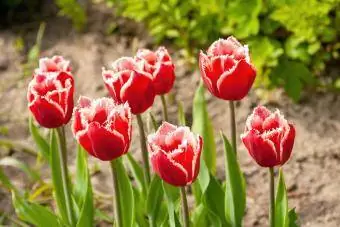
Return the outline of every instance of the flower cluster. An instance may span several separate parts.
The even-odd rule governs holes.
[[[198,203],[215,195],[207,195],[203,193],[217,193],[221,190],[225,190],[229,197],[225,212],[219,220],[220,225],[241,226],[245,206],[244,179],[237,161],[237,145],[234,101],[242,100],[249,92],[256,78],[256,71],[251,61],[247,46],[243,46],[233,37],[216,40],[206,52],[200,51],[198,62],[203,82],[212,95],[220,99],[227,100],[230,104],[232,132],[232,146],[223,135],[226,153],[227,182],[224,189],[217,179],[213,180],[213,168],[209,169],[205,163],[211,149],[203,142],[213,143],[214,139],[207,119],[199,118],[203,138],[185,126],[177,126],[167,122],[167,109],[164,95],[170,92],[175,83],[175,67],[167,50],[163,46],[154,51],[140,48],[134,57],[122,57],[113,62],[112,68],[102,68],[102,78],[110,96],[92,100],[82,95],[74,108],[74,78],[69,62],[60,56],[40,59],[38,68],[34,70],[33,77],[28,86],[27,96],[29,109],[37,122],[43,127],[52,129],[50,150],[54,151],[59,143],[59,155],[51,155],[50,162],[61,166],[53,176],[54,191],[56,191],[57,205],[64,223],[70,226],[77,226],[74,219],[81,209],[73,210],[73,203],[83,206],[92,195],[81,199],[74,197],[69,189],[66,156],[67,148],[64,127],[70,120],[73,114],[72,129],[75,139],[88,154],[102,161],[109,161],[112,169],[115,195],[115,226],[133,226],[134,211],[128,211],[132,217],[122,216],[124,206],[120,200],[126,195],[132,197],[138,195],[140,202],[147,199],[141,196],[148,195],[148,204],[152,199],[150,190],[166,190],[168,184],[181,188],[184,226],[190,225],[185,186],[192,184],[197,178],[201,180],[195,196]],[[285,119],[278,109],[273,113],[265,107],[259,105],[248,118],[241,139],[250,155],[258,165],[269,168],[271,189],[271,224],[275,225],[274,214],[274,167],[283,165],[290,159],[295,139],[295,127]],[[127,156],[135,173],[139,172],[136,177],[142,188],[140,193],[131,189],[132,185],[123,165],[120,160],[129,150],[132,139],[132,114],[136,115],[139,128],[139,134],[144,168],[140,168],[132,155]],[[157,95],[161,95],[164,113],[164,120],[160,127],[146,137],[141,115],[152,106]],[[149,217],[152,226],[158,226],[151,213],[143,214],[139,218]],[[208,207],[210,202],[201,203],[204,212],[212,212],[215,208]],[[149,161],[154,172],[153,183],[151,182]],[[203,178],[198,177],[200,169],[205,169]],[[157,184],[158,175],[166,184]],[[242,204],[238,205],[233,204],[238,198]],[[207,112],[204,106],[199,112]],[[58,184],[56,177],[62,179]],[[211,213],[213,218],[219,214]],[[176,194],[168,191],[172,197]],[[279,219],[288,217],[288,213]],[[85,184],[90,185],[88,178]],[[241,197],[233,198],[234,194]],[[134,200],[130,197],[128,203]],[[219,199],[214,198],[214,204]],[[87,168],[85,162],[81,164]],[[86,193],[92,192],[90,188]],[[227,201],[221,198],[222,202]]]

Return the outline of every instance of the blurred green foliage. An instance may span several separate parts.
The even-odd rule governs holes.
[[[307,86],[314,87],[321,84],[319,77],[324,72],[326,63],[339,57],[340,43],[338,39],[340,34],[340,0],[228,0],[189,0],[185,1],[175,0],[105,0],[122,16],[145,23],[151,35],[155,38],[156,42],[167,40],[173,41],[179,48],[183,48],[191,56],[197,56],[198,49],[204,49],[217,38],[232,35],[248,44],[250,48],[252,59],[258,70],[257,86],[268,88],[280,86],[284,87],[288,95],[295,100],[299,100],[301,91]],[[335,81],[331,84],[335,87]]]
[[[86,12],[85,10],[80,3],[76,0],[55,0],[56,5],[60,8],[59,14],[63,16],[65,16],[72,20],[74,27],[79,31],[83,29],[87,22]]]

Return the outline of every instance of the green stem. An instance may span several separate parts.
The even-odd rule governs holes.
[[[111,165],[113,183],[114,199],[114,203],[113,207],[115,215],[115,223],[118,224],[113,226],[122,227],[122,219],[120,201],[120,197],[118,177],[116,166],[117,159],[110,161],[110,167]]]
[[[72,204],[71,195],[68,177],[67,158],[67,148],[66,143],[65,130],[64,126],[61,127],[57,128],[57,132],[59,141],[59,147],[58,152],[60,160],[61,175],[62,181],[62,185],[64,193],[65,200],[68,219],[71,226],[76,226],[74,212]]]
[[[229,101],[230,115],[231,134],[232,140],[232,146],[235,152],[236,153],[237,153],[237,149],[236,136],[236,127],[235,110],[234,101]]]
[[[274,187],[274,171],[273,167],[270,167],[269,170],[269,180],[270,188],[269,186],[270,194],[270,211],[269,215],[270,225],[271,227],[275,227],[275,204]]]
[[[140,144],[142,152],[142,156],[144,167],[144,176],[147,188],[150,182],[150,172],[149,161],[148,152],[146,144],[146,139],[145,134],[144,127],[141,114],[136,114],[137,118],[139,130],[140,140]]]
[[[165,95],[161,95],[161,98],[163,110],[163,119],[164,121],[168,121],[168,113],[166,100]]]
[[[190,225],[189,211],[188,206],[186,194],[185,186],[184,186],[180,188],[181,192],[182,204],[182,211],[183,215],[184,227],[189,227]]]

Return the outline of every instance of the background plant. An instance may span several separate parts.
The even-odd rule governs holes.
[[[327,63],[339,58],[340,43],[338,39],[340,32],[340,0],[286,0],[282,1],[276,0],[263,1],[259,0],[250,0],[246,2],[239,0],[232,1],[222,0],[214,0],[210,1],[200,0],[183,1],[175,0],[160,1],[156,0],[106,0],[116,11],[120,15],[140,22],[144,22],[156,42],[168,40],[184,50],[184,55],[188,57],[192,56],[196,57],[199,49],[205,48],[207,44],[223,36],[233,35],[249,44],[253,61],[257,68],[258,72],[257,86],[265,88],[283,87],[289,96],[296,101],[300,98],[301,91],[306,87],[329,87],[339,89],[336,78],[331,78],[330,82],[325,84],[321,76],[325,74],[325,67]]]

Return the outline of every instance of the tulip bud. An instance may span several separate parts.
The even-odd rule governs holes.
[[[247,46],[242,46],[234,37],[230,37],[227,39],[220,39],[214,42],[209,48],[206,55],[201,50],[199,57],[199,65],[202,78],[209,91],[215,96],[224,100],[241,100],[247,95],[256,77],[256,71],[253,65],[251,64]]]
[[[115,61],[112,66],[112,70],[107,70],[103,69],[102,74],[105,84],[112,98],[118,103],[123,103],[127,102],[129,105],[133,114],[138,114],[142,113],[152,106],[153,102],[154,102],[155,94],[152,82],[152,77],[149,73],[139,70],[134,58],[124,57]]]
[[[74,88],[74,80],[70,70],[69,61],[64,60],[62,56],[55,56],[51,58],[42,58],[39,62],[39,68],[36,69],[34,73],[33,78],[29,84],[28,89],[27,98],[29,103],[28,106],[37,122],[42,126],[48,128],[56,128],[68,123],[71,117],[74,104],[73,98]]]
[[[128,149],[130,145],[131,137],[131,114],[130,109],[127,103],[123,104],[115,104],[113,100],[109,98],[102,98],[94,100],[81,96],[74,111],[74,115],[72,127],[73,133],[77,140],[89,154],[103,161],[110,161],[119,157],[128,152]]]
[[[175,186],[183,186],[188,185],[194,182],[199,172],[200,164],[200,158],[202,147],[202,138],[198,135],[193,134],[188,127],[177,127],[164,121],[163,123],[159,128],[156,133],[148,136],[148,143],[151,161],[154,171],[166,182]]]
[[[295,129],[293,125],[287,122],[282,114],[277,110],[273,113],[263,106],[258,106],[248,118],[246,122],[245,132],[240,136],[249,153],[258,164],[263,167],[272,167],[286,163],[290,157],[295,139]]]
[[[151,74],[153,79],[153,84],[155,91],[156,95],[162,95],[168,93],[172,88],[174,84],[175,78],[174,68],[175,68],[170,56],[166,48],[164,47],[159,47],[157,51],[154,52],[147,49],[140,49],[137,53],[135,58],[136,62],[140,64],[141,70],[142,70]]]

